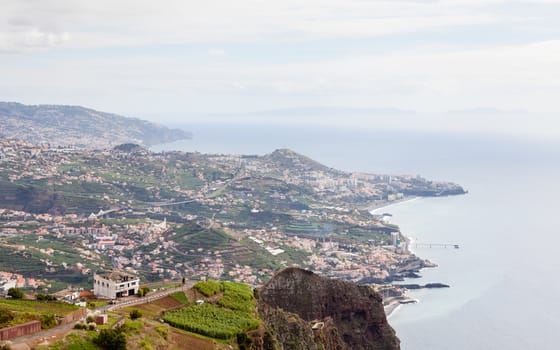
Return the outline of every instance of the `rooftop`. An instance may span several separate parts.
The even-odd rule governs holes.
[[[125,282],[129,281],[136,280],[139,278],[137,277],[123,272],[117,271],[111,271],[113,272],[102,274],[97,274],[99,277],[117,282]]]

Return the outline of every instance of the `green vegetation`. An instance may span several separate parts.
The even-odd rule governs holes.
[[[175,327],[189,331],[220,339],[228,339],[232,338],[238,334],[257,328],[260,324],[258,319],[251,315],[231,310],[208,303],[200,305],[194,305],[180,310],[167,313],[163,316],[164,320]]]
[[[205,281],[199,282],[194,285],[194,289],[195,289],[207,297],[209,297],[217,294],[223,291],[224,290],[223,285],[223,284],[217,281],[211,280],[207,280],[209,281]]]
[[[99,263],[110,264],[110,257],[102,255],[96,261],[83,258],[79,249],[83,243],[80,236],[69,236],[61,238],[51,234],[39,235],[32,233],[31,234],[17,235],[6,239],[6,243],[14,246],[0,246],[0,270],[17,272],[25,276],[30,277],[53,280],[50,292],[66,288],[68,284],[91,288],[91,275],[85,275],[78,271],[65,268],[79,264],[94,270],[99,269]],[[48,254],[44,251],[49,248],[53,249],[54,253]],[[16,248],[16,245],[25,246],[25,250]]]
[[[250,286],[246,284],[229,282],[222,282],[224,293],[223,297],[218,300],[217,304],[223,307],[233,310],[241,311],[246,313],[250,313],[254,311],[256,304],[254,298],[253,293]]]
[[[194,305],[164,314],[163,319],[173,326],[181,329],[219,339],[229,339],[247,331],[258,327],[260,323],[255,316],[255,309],[256,303],[250,286],[242,283],[226,282],[220,282],[212,280],[197,283],[194,288],[207,297],[215,296],[223,292],[223,295],[217,300],[216,305],[207,302],[200,305]]]
[[[147,295],[151,290],[150,287],[145,286],[141,286],[138,291],[138,295],[139,297],[143,297]]]
[[[94,343],[100,346],[104,349],[109,350],[126,350],[127,346],[127,342],[126,337],[123,331],[123,327],[120,327],[116,329],[102,329],[99,334],[94,340]]]
[[[127,331],[124,333],[127,333],[131,331],[139,331],[141,330],[144,323],[142,320],[127,320],[124,325],[123,328]]]
[[[143,316],[139,309],[135,309],[131,311],[129,315],[132,320],[135,320]]]
[[[189,303],[189,301],[186,296],[184,292],[181,291],[168,295],[172,298],[182,304],[185,305]]]
[[[14,299],[22,299],[24,295],[23,291],[21,289],[17,288],[9,288],[7,295],[13,298]]]
[[[155,329],[158,334],[163,338],[166,340],[168,339],[168,335],[169,331],[167,327],[168,326],[157,326]]]
[[[14,313],[6,308],[4,307],[0,307],[0,328],[2,328],[10,324],[10,323],[15,317]]]
[[[62,340],[55,343],[49,346],[49,350],[99,350],[100,348],[94,344],[91,337],[88,333],[84,332],[76,333],[71,333]]]
[[[51,328],[57,324],[56,317],[59,316],[63,316],[79,309],[79,307],[65,303],[49,301],[50,302],[40,301],[18,300],[10,300],[0,299],[0,326],[11,326],[20,324],[34,320],[39,320],[43,329]]]
[[[38,293],[36,296],[36,300],[41,301],[57,301],[57,298],[52,295],[43,293]]]
[[[87,306],[89,309],[93,309],[102,307],[107,305],[110,303],[107,301],[89,301],[87,304]]]

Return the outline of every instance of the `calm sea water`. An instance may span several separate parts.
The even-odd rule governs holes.
[[[439,282],[450,284],[450,289],[412,291],[411,296],[420,300],[418,304],[403,306],[389,318],[405,350],[430,349],[560,349],[560,280],[557,276],[560,266],[556,257],[560,240],[558,225],[560,192],[560,145],[516,140],[504,137],[473,135],[455,135],[324,128],[293,128],[282,126],[192,124],[183,126],[194,133],[194,139],[154,148],[220,153],[263,154],[278,148],[290,148],[331,166],[345,170],[391,173],[421,174],[427,178],[459,182],[469,190],[469,195],[407,202],[387,208],[403,232],[421,243],[460,243],[460,249],[416,248],[415,253],[439,264],[438,268],[424,270],[418,283]]]

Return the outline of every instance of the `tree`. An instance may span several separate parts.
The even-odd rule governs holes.
[[[21,289],[17,288],[10,288],[8,291],[8,296],[10,296],[14,299],[22,299],[24,295],[23,291]]]
[[[105,349],[110,350],[126,350],[127,346],[127,342],[125,334],[124,335],[120,326],[119,328],[115,329],[102,329],[99,334],[94,340],[94,343],[100,346]]]
[[[147,295],[150,290],[150,288],[146,286],[142,286],[144,287],[139,288],[138,292],[138,296],[141,297],[145,297],[143,296]]]

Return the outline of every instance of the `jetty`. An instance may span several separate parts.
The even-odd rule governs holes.
[[[458,249],[460,248],[459,244],[453,243],[412,243],[411,245],[415,247],[416,248],[451,248]]]

